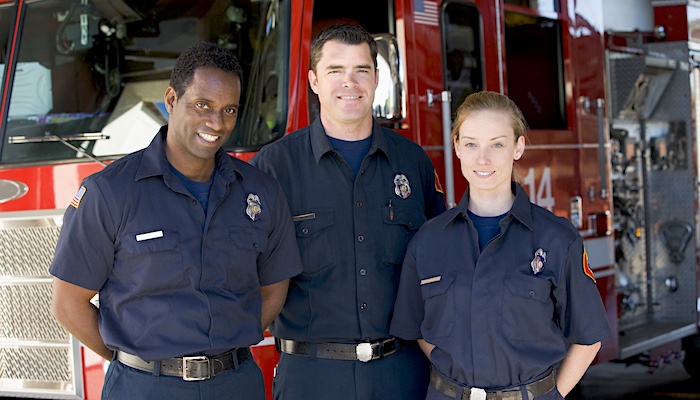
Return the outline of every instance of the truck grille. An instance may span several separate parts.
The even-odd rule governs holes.
[[[82,385],[81,362],[78,342],[54,319],[50,311],[51,295],[51,277],[48,271],[60,231],[63,210],[48,210],[44,211],[0,213],[0,396],[68,398],[80,398]]]

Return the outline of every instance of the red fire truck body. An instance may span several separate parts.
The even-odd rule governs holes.
[[[103,361],[67,333],[49,314],[51,280],[48,270],[64,212],[83,178],[125,154],[145,147],[168,117],[161,105],[174,59],[185,48],[201,40],[215,41],[236,53],[244,68],[241,116],[225,150],[247,161],[261,146],[314,121],[319,105],[307,82],[310,40],[320,28],[335,22],[358,22],[375,35],[379,49],[379,85],[374,105],[375,118],[421,145],[433,160],[450,205],[456,203],[467,188],[449,142],[450,119],[460,102],[469,94],[484,89],[510,95],[523,110],[531,129],[525,154],[516,171],[532,201],[571,221],[582,234],[611,326],[618,334],[605,340],[596,362],[641,361],[653,368],[681,357],[691,375],[700,375],[699,299],[698,172],[697,130],[700,40],[700,3],[693,1],[618,1],[614,7],[599,0],[358,0],[345,2],[326,0],[0,0],[0,396],[79,399],[98,399],[104,376]],[[253,349],[269,388],[277,358],[271,336]]]

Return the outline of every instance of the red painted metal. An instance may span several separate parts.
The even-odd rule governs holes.
[[[82,370],[82,374],[85,400],[99,400],[101,397],[102,388],[104,383],[106,361],[101,357],[85,346],[81,346]]]

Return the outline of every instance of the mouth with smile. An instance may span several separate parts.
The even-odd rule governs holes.
[[[219,137],[214,135],[206,134],[207,133],[198,132],[198,136],[205,141],[209,143],[213,143],[217,141]]]
[[[483,177],[488,177],[490,176],[495,172],[491,171],[474,171],[474,173],[476,176]]]

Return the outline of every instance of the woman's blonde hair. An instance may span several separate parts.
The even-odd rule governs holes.
[[[465,98],[464,102],[457,109],[455,118],[453,123],[452,134],[453,141],[458,139],[459,131],[462,124],[467,117],[475,113],[482,111],[498,111],[506,113],[510,119],[516,142],[520,136],[526,136],[528,126],[522,113],[518,106],[508,97],[499,93],[484,91],[474,93]]]

